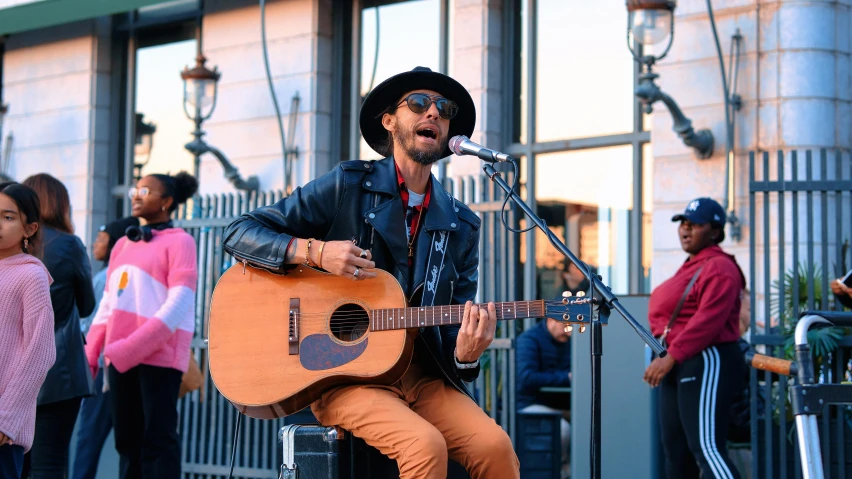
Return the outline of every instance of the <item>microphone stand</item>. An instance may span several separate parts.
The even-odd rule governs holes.
[[[591,273],[591,269],[584,267],[582,263],[514,191],[489,162],[482,168],[487,176],[502,189],[506,192],[510,199],[516,203],[539,229],[546,235],[553,246],[583,272],[590,283],[590,290],[594,307],[591,321],[591,341],[592,416],[590,436],[590,474],[593,479],[601,479],[601,360],[602,352],[602,320],[606,321],[612,309],[616,310],[628,323],[648,346],[660,357],[664,357],[667,353],[660,343],[645,329],[644,329],[620,303],[609,287],[602,282],[598,276]],[[596,294],[602,300],[596,300]]]

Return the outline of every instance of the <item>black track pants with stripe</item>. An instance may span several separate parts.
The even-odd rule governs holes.
[[[681,364],[677,364],[664,378],[660,385],[659,406],[659,418],[666,463],[665,467],[668,479],[690,479],[695,478],[740,479],[740,475],[728,457],[726,438],[728,430],[728,414],[733,398],[744,386],[745,363],[738,344],[734,342],[711,346]]]

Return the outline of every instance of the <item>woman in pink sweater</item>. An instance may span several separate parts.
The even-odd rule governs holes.
[[[191,342],[195,327],[195,295],[197,276],[195,240],[182,229],[173,227],[169,219],[172,212],[195,193],[198,182],[191,176],[182,172],[175,176],[155,174],[144,177],[130,191],[133,216],[144,219],[145,226],[128,228],[126,235],[116,243],[110,257],[105,290],[87,337],[86,354],[93,372],[97,372],[99,355],[103,352],[107,369],[106,377],[111,393],[116,448],[120,456],[120,475],[122,479],[137,478],[176,479],[180,477],[181,452],[178,434],[177,400],[182,375],[188,368]]]
[[[53,326],[54,321],[49,289],[51,278],[43,264],[32,253],[39,251],[39,202],[36,193],[27,186],[9,182],[0,184],[0,275],[3,279],[0,283],[0,478],[19,478],[22,471],[24,454],[32,445],[35,426],[36,404],[38,392],[55,358]]]

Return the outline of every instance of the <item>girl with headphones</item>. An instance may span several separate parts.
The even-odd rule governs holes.
[[[195,327],[195,295],[197,276],[196,246],[193,237],[182,229],[172,227],[170,217],[173,211],[198,191],[197,179],[182,171],[174,176],[155,174],[143,177],[129,192],[132,203],[132,215],[145,221],[145,225],[137,231],[128,228],[127,236],[117,242],[110,256],[105,292],[87,337],[86,354],[94,376],[98,369],[98,358],[103,350],[107,370],[105,377],[111,393],[116,448],[120,456],[120,478],[180,478],[181,451],[177,430],[177,401],[182,375],[188,369],[191,343]]]

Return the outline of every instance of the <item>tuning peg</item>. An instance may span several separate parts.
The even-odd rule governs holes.
[[[577,294],[578,297],[584,297],[586,295],[585,291],[579,291]]]
[[[564,327],[564,331],[565,333],[569,333],[571,332],[573,328],[570,324],[566,324]]]
[[[581,334],[585,332],[586,328],[586,326],[585,325],[581,325],[579,331]]]
[[[570,315],[568,313],[564,313],[562,317],[563,320],[566,321],[570,321]]]
[[[563,297],[570,297],[572,296],[572,292],[570,291],[564,291],[562,294]]]

